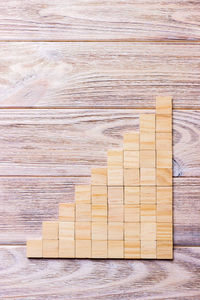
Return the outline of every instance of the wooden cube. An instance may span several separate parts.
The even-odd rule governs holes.
[[[122,222],[108,222],[108,240],[123,240],[124,232],[124,223]]]
[[[125,240],[124,243],[124,258],[129,259],[138,259],[141,257],[140,250],[141,252],[140,244],[140,240],[135,240],[133,241],[129,240]]]
[[[127,168],[129,169],[124,169],[124,185],[127,186],[139,186],[139,169],[133,168]]]
[[[139,168],[139,151],[124,151],[124,168]]]
[[[57,240],[55,239],[43,239],[43,257],[46,258],[58,258],[59,254],[59,250],[58,239]]]
[[[75,221],[75,203],[60,203],[59,206],[59,221],[66,221],[71,222]]]
[[[140,114],[140,131],[146,132],[149,133],[155,132],[155,114]]]
[[[75,201],[76,203],[85,204],[90,204],[91,202],[91,186],[89,185],[76,185],[75,188]]]
[[[157,257],[155,258],[160,259],[173,259],[173,244],[172,240],[166,241],[168,240],[158,240],[157,243]]]
[[[63,239],[59,239],[59,258],[74,258],[75,256],[75,240],[69,240]]]
[[[145,168],[155,168],[155,151],[153,150],[141,150],[140,153],[140,167]]]
[[[129,187],[125,186],[124,189],[124,200],[125,204],[139,204],[140,200],[140,188],[138,187]]]
[[[76,254],[75,257],[78,258],[91,258],[91,240],[76,240],[75,243],[75,250]]]
[[[107,240],[92,240],[92,258],[107,258]]]
[[[165,150],[163,151],[167,150],[165,149],[172,150],[172,133],[170,132],[157,132],[156,135],[156,149],[159,150]]]
[[[157,226],[157,240],[172,240],[172,223],[159,223],[158,221]]]
[[[139,150],[139,133],[131,132],[127,133],[125,133],[124,136],[124,150]]]
[[[113,204],[109,204],[108,207],[108,222],[123,222],[124,218],[124,210],[123,205]]]
[[[91,204],[76,204],[76,221],[80,222],[82,221],[87,222],[91,221]]]
[[[91,239],[91,222],[75,222],[75,239],[82,240],[87,240]]]
[[[111,187],[112,186],[108,187],[108,203],[111,204],[123,204],[123,186],[119,186]]]
[[[141,258],[144,259],[155,259],[156,257],[156,241],[149,240],[145,241],[147,240],[142,240],[141,243]]]
[[[107,202],[107,188],[106,184],[105,186],[100,186],[96,185],[98,186],[92,186],[92,203],[95,204],[106,204]]]
[[[99,204],[93,204],[92,207],[92,221],[95,222],[95,221],[98,222],[107,222],[107,205]]]
[[[108,170],[108,185],[111,186],[123,186],[123,168],[109,167]]]
[[[172,206],[171,204],[167,204],[157,203],[157,222],[164,222],[171,223],[172,221]]]
[[[132,240],[130,241],[140,240],[140,223],[138,222],[131,222],[129,223],[124,223],[124,239],[127,240]]]
[[[149,132],[140,132],[140,150],[154,150],[155,148],[155,132],[147,133]]]
[[[123,168],[123,151],[121,150],[108,150],[108,167],[114,167]]]
[[[157,96],[156,99],[156,114],[171,114],[172,112],[172,97],[170,96]]]
[[[74,222],[59,222],[59,239],[72,240],[74,240],[75,237]]]
[[[141,186],[140,189],[140,198],[141,204],[155,204],[156,202],[156,187],[154,186]]]
[[[48,239],[52,240],[53,239],[58,239],[58,231],[59,227],[58,226],[58,222],[56,221],[43,221],[42,231],[43,239],[47,240]]]
[[[141,204],[141,222],[156,222],[156,205],[154,204]]]
[[[107,222],[92,222],[92,240],[107,240]]]
[[[157,168],[172,168],[172,151],[164,151],[158,150],[157,153]]]
[[[157,168],[157,186],[172,186],[172,168]]]
[[[139,222],[140,220],[140,209],[139,205],[137,205],[125,204],[124,209],[124,218],[125,222]]]
[[[36,239],[32,240],[27,240],[27,249],[26,247],[27,253],[27,257],[32,258],[41,258],[42,256],[42,239]]]
[[[172,205],[172,201],[173,197],[172,192],[172,186],[168,187],[159,187],[158,185],[157,190],[157,203],[160,204],[168,204]]]
[[[122,241],[115,241],[111,240],[110,242],[108,239],[108,258],[124,258],[124,247],[123,243],[125,242]]]
[[[156,132],[172,132],[172,115],[166,114],[162,114],[160,115],[156,115]]]
[[[141,168],[140,171],[140,184],[143,185],[153,185],[153,187],[156,183],[155,168]]]
[[[156,224],[155,222],[149,223],[151,222],[147,223],[143,222],[141,224],[141,240],[149,241],[156,240]]]
[[[107,185],[107,168],[92,168],[91,171],[91,179],[92,185]]]

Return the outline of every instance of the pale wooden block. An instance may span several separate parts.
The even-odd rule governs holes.
[[[172,132],[172,115],[166,115],[162,114],[160,115],[156,115],[156,132]]]
[[[157,168],[157,186],[172,186],[172,168]]]
[[[156,223],[154,222],[149,223],[145,222],[147,223],[143,222],[145,223],[141,223],[141,240],[149,241],[156,240]]]
[[[156,205],[154,204],[141,204],[141,219],[140,217],[141,222],[156,222]]]
[[[132,240],[130,241],[136,240],[140,240],[140,223],[138,222],[132,222],[128,223],[124,223],[124,239],[127,240]]]
[[[139,204],[140,200],[140,188],[138,187],[129,187],[125,186],[124,189],[124,203],[127,204]]]
[[[124,185],[127,186],[139,186],[139,168],[127,168],[129,169],[124,169]]]
[[[114,167],[123,168],[123,150],[108,150],[107,157],[108,168],[110,167]]]
[[[58,258],[59,254],[59,249],[58,238],[57,240],[55,239],[43,239],[43,257],[46,258]]]
[[[74,258],[75,256],[75,240],[69,240],[63,239],[59,239],[59,258]]]
[[[160,204],[168,204],[172,205],[173,196],[172,191],[172,186],[168,187],[159,187],[158,185],[157,190],[157,203]]]
[[[139,151],[124,151],[124,168],[139,168]]]
[[[110,242],[108,239],[108,258],[124,258],[124,247],[123,243],[125,242],[122,241],[115,241],[111,240]]]
[[[140,206],[138,205],[125,204],[124,207],[124,218],[125,222],[139,222],[140,220]]]
[[[155,186],[156,182],[156,169],[154,168],[140,168],[140,184],[143,185],[150,185]]]
[[[109,186],[108,189],[108,203],[111,204],[123,204],[124,193],[123,190],[123,186],[115,186],[113,187]]]
[[[128,132],[130,133],[125,133],[124,136],[124,150],[139,150],[139,133],[133,132]]]
[[[59,222],[59,239],[74,240],[75,236],[75,229],[74,222]]]
[[[92,203],[95,204],[106,204],[107,202],[107,187],[106,185],[102,186],[98,185],[100,186],[96,185],[98,186],[92,186]]]
[[[173,259],[173,244],[172,240],[168,240],[167,242],[167,240],[163,241],[158,240],[157,243],[157,257],[155,258],[160,259]]]
[[[155,114],[140,114],[140,131],[150,133],[155,132]]]
[[[156,153],[157,168],[172,168],[172,151],[164,151],[158,150]]]
[[[108,254],[106,253],[108,252],[107,249],[107,240],[92,240],[92,258],[107,258]]]
[[[58,222],[56,221],[43,221],[42,229],[42,233],[43,239],[47,240],[48,239],[52,240],[53,239],[58,239],[58,233],[59,229]]]
[[[91,239],[91,222],[75,222],[75,239],[82,240],[87,240]]]
[[[124,258],[129,259],[139,259],[141,256],[141,249],[140,242],[141,244],[140,240],[135,240],[133,241],[129,240],[125,240],[124,243]]]
[[[75,240],[75,257],[78,258],[91,258],[91,240]]]
[[[109,204],[108,207],[108,222],[123,222],[124,220],[124,205],[116,204]]]
[[[140,132],[140,150],[155,150],[155,132],[150,133],[146,132]]]
[[[59,221],[75,221],[75,203],[60,203],[59,206]]]
[[[108,170],[108,185],[111,186],[123,186],[123,168],[109,167]]]
[[[171,114],[172,112],[172,97],[170,96],[157,96],[156,99],[156,114]]]
[[[159,150],[164,150],[169,149],[167,150],[172,150],[172,133],[170,132],[157,132],[156,135],[156,149]]]
[[[140,153],[140,167],[143,168],[155,168],[155,151],[153,150],[141,150]]]
[[[32,258],[41,258],[43,256],[42,251],[43,253],[42,248],[42,239],[34,239],[30,240],[27,240],[27,244],[26,253],[27,257]]]
[[[76,204],[76,221],[80,221],[79,222],[83,221],[87,222],[91,221],[91,204]]]
[[[92,222],[92,240],[107,240],[107,233],[108,229],[107,222]]]
[[[124,238],[124,223],[122,222],[108,222],[108,240],[123,240]]]
[[[98,222],[98,221],[101,222],[107,222],[107,205],[99,204],[93,204],[92,207],[92,221],[95,222],[95,221]]]
[[[89,185],[76,185],[75,188],[75,202],[77,203],[86,204],[90,204],[91,202],[91,186]]]
[[[107,168],[102,168],[98,167],[100,168],[92,168],[91,171],[91,181],[92,185],[107,185]]]
[[[172,223],[161,223],[157,222],[157,240],[172,240],[173,236],[172,227]]]
[[[144,259],[155,259],[156,257],[156,241],[148,240],[142,240],[141,243],[141,258]]]
[[[141,204],[155,204],[156,202],[156,187],[154,186],[141,186],[140,189],[140,198]]]
[[[162,222],[171,223],[172,221],[172,205],[170,204],[157,203],[157,222]]]

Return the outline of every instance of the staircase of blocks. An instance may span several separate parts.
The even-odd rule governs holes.
[[[172,189],[172,98],[168,96],[158,96],[156,100],[156,114],[141,114],[139,132],[128,132],[124,134],[123,149],[108,149],[107,168],[97,167],[91,169],[91,185],[75,185],[75,203],[59,203],[59,221],[44,221],[42,227],[42,238],[27,240],[27,258],[102,258],[135,259],[173,259]]]

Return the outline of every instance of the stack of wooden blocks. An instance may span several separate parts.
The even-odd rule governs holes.
[[[27,241],[27,257],[59,258],[113,258],[138,259],[142,258],[161,259],[173,259],[172,214],[172,97],[156,97],[156,114],[140,114],[140,133],[133,132],[125,133],[123,149],[117,149],[109,150],[107,168],[92,168],[91,175],[91,185],[79,185],[75,187],[75,203],[60,203],[59,208],[59,221],[43,221],[43,234],[42,239]]]

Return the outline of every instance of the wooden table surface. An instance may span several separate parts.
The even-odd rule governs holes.
[[[200,37],[199,0],[164,1],[126,0],[113,1],[77,0],[0,0],[0,192],[0,299],[104,299],[108,300],[131,299],[200,299]],[[27,259],[25,253],[25,243],[27,238],[41,236],[41,220],[52,220],[58,217],[58,203],[74,200],[74,184],[89,182],[90,168],[95,165],[106,165],[106,149],[122,145],[122,136],[125,131],[138,129],[138,117],[141,112],[152,112],[155,106],[155,98],[156,94],[168,94],[173,96],[173,154],[174,194],[174,231],[175,257],[173,261],[139,260],[99,260]]]

